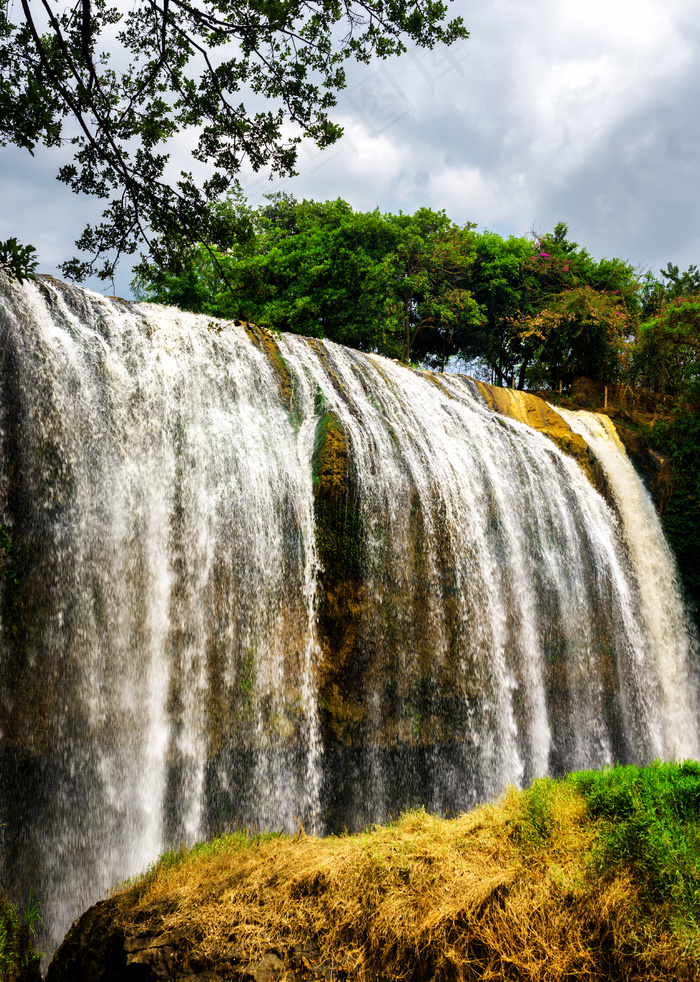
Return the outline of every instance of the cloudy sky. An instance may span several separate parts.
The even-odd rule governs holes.
[[[473,222],[505,235],[550,230],[559,219],[568,222],[571,236],[598,257],[615,255],[654,272],[670,260],[683,268],[700,261],[700,23],[693,0],[589,0],[585,3],[553,0],[453,0],[450,15],[462,14],[471,37],[449,49],[412,51],[397,60],[348,69],[349,86],[339,97],[336,118],[345,128],[344,140],[320,154],[312,146],[301,149],[298,177],[282,182],[244,173],[244,187],[253,204],[275,189],[318,200],[342,197],[358,209],[411,212],[422,205],[444,210],[457,223]],[[10,148],[0,149],[3,206],[0,210],[0,239],[13,235],[36,246],[44,273],[73,254],[73,243],[86,221],[97,219],[100,209],[87,199],[78,198],[53,179],[60,162],[51,150],[33,158]],[[130,267],[127,261],[116,279],[117,294],[130,297]]]

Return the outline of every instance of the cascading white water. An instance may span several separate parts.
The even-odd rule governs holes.
[[[52,944],[81,909],[116,882],[144,868],[160,851],[229,824],[322,832],[362,826],[412,804],[453,812],[546,772],[697,753],[691,677],[695,655],[667,551],[668,573],[643,567],[648,534],[665,549],[646,503],[616,489],[622,454],[609,462],[592,433],[583,433],[606,467],[619,514],[595,491],[579,467],[540,433],[491,412],[470,379],[415,372],[386,359],[288,335],[267,338],[238,326],[148,305],[130,305],[48,281],[19,287],[0,282],[2,473],[0,519],[10,530],[16,583],[6,577],[3,587],[0,710],[3,818],[16,836],[6,849],[6,874],[17,892],[29,885],[41,895]],[[572,429],[593,426],[576,415]]]
[[[243,693],[249,741],[270,742],[263,719],[286,711],[290,641],[300,644],[307,677],[312,672],[315,551],[308,438],[295,432],[277,396],[277,380],[264,354],[252,346],[241,329],[216,335],[205,320],[162,310],[156,326],[121,304],[71,291],[33,286],[15,294],[17,307],[5,316],[4,428],[13,462],[22,472],[22,488],[6,487],[5,510],[29,511],[25,532],[26,586],[20,604],[33,609],[38,591],[42,629],[21,625],[19,653],[16,636],[4,635],[4,665],[23,659],[22,701],[5,688],[3,731],[19,727],[18,741],[40,742],[50,761],[45,782],[47,820],[28,830],[27,850],[37,857],[45,916],[57,940],[80,908],[120,879],[146,867],[169,842],[191,842],[201,835],[207,756],[233,691]],[[292,826],[296,818],[314,829],[317,807],[315,782],[286,771],[283,754],[260,764],[254,817],[261,825]],[[307,679],[301,709],[311,733],[315,730],[314,692]]]
[[[574,431],[583,436],[602,464],[611,487],[623,527],[625,540],[640,590],[640,606],[647,644],[639,653],[648,659],[642,672],[650,687],[649,702],[662,696],[657,708],[659,733],[657,740],[661,752],[679,759],[698,757],[697,712],[690,675],[691,641],[686,626],[686,614],[681,600],[674,560],[665,539],[652,501],[626,453],[610,419],[604,415],[581,411],[576,413],[560,410],[561,414]]]

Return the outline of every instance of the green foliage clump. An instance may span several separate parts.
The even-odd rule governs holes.
[[[0,241],[0,269],[7,274],[10,278],[15,279],[20,283],[24,280],[35,278],[35,271],[39,261],[35,259],[36,251],[34,247],[30,245],[24,246],[18,243],[17,238],[13,237],[4,241]]]
[[[597,865],[601,875],[611,875],[626,867],[636,882],[642,884],[646,915],[666,919],[678,927],[689,929],[696,934],[700,926],[700,763],[693,761],[663,763],[656,761],[646,767],[632,765],[570,774],[566,780],[584,796],[591,816],[599,820]]]
[[[647,766],[619,765],[596,771],[575,772],[562,779],[539,778],[525,791],[510,794],[513,806],[509,823],[511,841],[530,869],[547,866],[553,879],[573,901],[596,890],[603,896],[626,897],[617,930],[622,931],[616,949],[626,957],[646,959],[655,939],[676,939],[671,943],[700,966],[700,763],[691,760],[683,762],[654,762]]]
[[[0,982],[41,982],[40,966],[40,955],[33,950],[32,943],[36,924],[41,921],[40,909],[36,898],[31,896],[25,915],[19,915],[15,906],[7,900],[0,899]]]
[[[693,614],[697,617],[700,610],[700,516],[700,416],[697,411],[696,400],[683,403],[678,401],[670,414],[664,418],[657,420],[648,437],[649,442],[671,458],[674,471],[675,487],[662,518],[664,532],[676,558],[682,585]]]
[[[632,380],[660,394],[668,394],[685,399],[696,399],[700,393],[700,295],[679,296],[663,303],[651,318],[640,325],[637,338],[633,348]]]
[[[547,777],[543,777],[534,781],[530,787],[523,794],[525,805],[525,810],[521,820],[518,837],[522,843],[537,846],[545,844],[555,833],[559,824],[558,816],[561,797],[561,784],[555,780]]]
[[[551,232],[537,238],[513,237],[506,239],[487,231],[476,236],[476,259],[466,283],[481,306],[485,319],[463,334],[461,356],[483,361],[497,384],[508,385],[514,381],[517,388],[568,383],[578,374],[603,379],[617,376],[623,363],[623,339],[629,331],[637,306],[637,279],[633,267],[619,259],[595,260],[587,251],[568,239],[568,226],[560,221]]]
[[[662,525],[667,539],[675,555],[684,592],[692,613],[697,621],[697,616],[700,609],[700,567],[697,560],[700,555],[700,502],[698,498],[698,478],[699,470],[681,474],[676,488],[663,515]]]

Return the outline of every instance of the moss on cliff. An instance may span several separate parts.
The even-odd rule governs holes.
[[[281,353],[272,333],[249,323],[244,323],[243,327],[248,337],[258,349],[265,353],[278,378],[279,393],[282,401],[295,419],[297,412],[294,403],[294,388],[292,375],[288,365]]]
[[[317,554],[321,565],[318,618],[318,630],[322,653],[319,682],[319,703],[326,730],[331,739],[350,743],[353,734],[364,718],[362,699],[366,682],[362,658],[358,656],[358,642],[365,599],[363,579],[364,547],[364,530],[362,518],[354,491],[352,465],[349,457],[346,432],[339,418],[320,401],[321,414],[317,424],[312,466]]]

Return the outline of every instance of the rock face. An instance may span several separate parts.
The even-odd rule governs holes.
[[[322,960],[318,945],[312,940],[286,945],[277,944],[255,953],[240,941],[239,935],[231,935],[228,944],[203,950],[187,927],[164,929],[158,917],[127,931],[119,927],[118,902],[113,899],[98,903],[83,914],[72,926],[49,965],[45,982],[188,982],[320,982],[324,980],[339,982],[348,976],[341,959],[332,963]]]
[[[663,515],[673,493],[675,485],[672,465],[670,459],[660,454],[651,447],[645,439],[628,426],[616,421],[616,428],[619,436],[653,500],[659,514]]]
[[[72,926],[49,966],[46,978],[48,982],[69,982],[73,980],[84,982],[119,982],[127,978],[141,979],[148,977],[137,972],[126,976],[127,960],[124,934],[115,928],[113,923],[114,901],[102,901],[88,910]]]
[[[565,453],[575,459],[595,488],[601,492],[606,498],[610,497],[605,476],[598,460],[591,451],[583,437],[573,432],[570,427],[554,409],[538,396],[518,390],[503,388],[480,382],[478,386],[487,403],[494,411],[523,423],[543,433]]]
[[[562,405],[569,409],[579,409],[604,413],[613,420],[619,437],[652,499],[659,515],[663,516],[675,487],[673,470],[670,460],[653,449],[646,437],[639,432],[639,424],[653,421],[655,414],[666,404],[666,398],[654,393],[632,390],[629,386],[609,385],[583,377],[576,377],[562,400]],[[528,412],[527,418],[516,415],[508,408],[518,397],[543,405],[545,401],[522,393],[512,393],[514,400],[500,394],[505,391],[492,386],[487,386],[492,392],[493,407],[507,415],[511,415],[538,428],[537,413]],[[594,482],[601,491],[606,492],[597,482],[597,474]],[[560,444],[561,449],[567,449]]]

